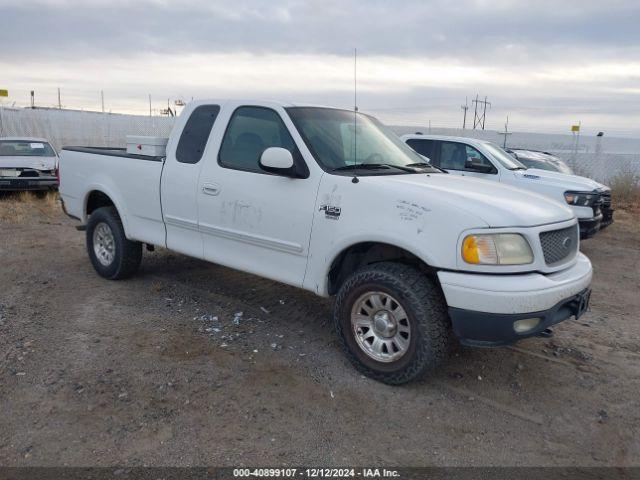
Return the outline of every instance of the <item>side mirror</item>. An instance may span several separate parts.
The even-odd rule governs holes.
[[[494,173],[494,166],[481,163],[476,163],[468,159],[465,163],[465,170],[481,173]]]
[[[262,169],[267,172],[289,177],[298,177],[293,157],[290,151],[284,148],[278,147],[268,147],[262,154],[259,161],[259,164]]]

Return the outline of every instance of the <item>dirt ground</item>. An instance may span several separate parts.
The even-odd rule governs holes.
[[[373,465],[432,466],[449,465],[640,466],[640,219],[619,211],[615,225],[583,244],[583,251],[592,259],[595,272],[591,310],[580,319],[559,324],[552,339],[532,338],[507,349],[461,349],[442,370],[421,382],[402,387],[390,387],[362,377],[344,359],[330,325],[330,303],[299,290],[166,251],[145,252],[141,273],[129,281],[109,282],[95,275],[85,252],[83,232],[47,201],[9,207],[12,198],[0,198],[0,466],[200,465]]]

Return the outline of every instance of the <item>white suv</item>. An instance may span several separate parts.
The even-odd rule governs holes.
[[[402,139],[417,152],[430,160],[432,164],[444,169],[452,174],[478,178],[507,184],[547,196],[571,207],[579,221],[581,238],[588,238],[613,222],[613,210],[611,206],[611,193],[609,187],[584,177],[545,170],[528,168],[496,144],[483,140],[468,138],[417,134],[403,135]]]

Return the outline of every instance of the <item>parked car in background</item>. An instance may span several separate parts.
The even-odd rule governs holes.
[[[405,142],[424,157],[429,158],[431,163],[447,171],[452,174],[494,181],[553,198],[559,202],[570,206],[579,221],[581,238],[588,238],[613,222],[613,210],[611,206],[611,189],[606,186],[587,178],[538,168],[529,168],[497,145],[488,141],[470,138],[418,134],[403,135]]]
[[[65,146],[61,153],[60,190],[65,211],[85,225],[88,257],[99,275],[113,280],[132,276],[140,266],[143,245],[158,245],[192,256],[302,288],[324,297],[335,296],[334,324],[348,358],[366,375],[391,384],[405,383],[436,367],[445,358],[454,333],[466,345],[497,346],[540,334],[550,326],[584,312],[588,305],[592,272],[590,261],[579,250],[578,223],[571,209],[548,198],[510,187],[446,174],[430,165],[373,117],[347,110],[251,101],[198,101],[186,106],[168,139],[130,137],[127,150]]]
[[[5,191],[34,190],[47,190],[57,188],[58,184],[57,174],[58,164],[58,156],[55,150],[46,139],[40,138],[15,137],[0,138],[0,190]]]
[[[510,148],[505,150],[513,156],[522,164],[529,168],[535,168],[543,170],[547,170],[571,175],[575,175],[573,171],[565,161],[554,155],[547,152],[538,151],[526,149]]]

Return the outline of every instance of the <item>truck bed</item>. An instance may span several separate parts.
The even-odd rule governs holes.
[[[166,235],[162,214],[160,194],[160,184],[164,161],[164,157],[129,154],[123,148],[70,146],[63,148],[60,155],[60,178],[65,187],[61,189],[61,197],[69,214],[78,218],[85,224],[86,220],[85,207],[93,190],[104,192],[113,200],[120,214],[128,238],[156,245],[165,245]]]

